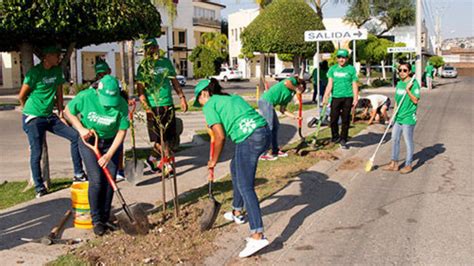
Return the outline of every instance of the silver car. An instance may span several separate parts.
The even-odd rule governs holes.
[[[441,73],[441,77],[444,78],[456,78],[458,74],[458,73],[455,67],[450,66],[446,66],[442,69]]]

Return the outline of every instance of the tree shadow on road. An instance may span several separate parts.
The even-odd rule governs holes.
[[[68,198],[60,198],[38,203],[31,202],[31,205],[0,214],[0,250],[9,249],[27,243],[19,239],[22,238],[40,238],[49,234],[51,230],[59,221],[67,210],[71,208],[71,200]],[[63,230],[72,227],[72,219],[70,218],[65,225]]]
[[[383,135],[383,133],[369,132],[369,133],[362,135],[358,135],[352,138],[348,141],[348,145],[351,147],[355,147],[360,148],[373,145],[379,143]],[[388,132],[383,143],[388,143],[391,138],[391,132]]]
[[[262,208],[263,215],[269,215],[274,213],[290,211],[294,208],[300,208],[297,206],[305,206],[292,216],[287,226],[281,231],[280,236],[273,240],[271,244],[259,254],[270,253],[282,249],[285,243],[298,229],[304,223],[305,219],[318,211],[342,199],[345,195],[346,189],[336,182],[328,180],[328,176],[322,173],[313,171],[308,171],[299,175],[299,179],[293,182],[300,182],[300,192],[296,195],[273,195],[269,199],[277,199],[270,205]]]

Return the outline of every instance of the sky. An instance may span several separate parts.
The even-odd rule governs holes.
[[[474,0],[422,0],[425,6],[423,9],[426,22],[430,32],[434,31],[435,16],[437,11],[441,20],[441,34],[443,39],[458,37],[474,37]],[[227,18],[228,14],[233,13],[241,9],[249,9],[258,7],[253,0],[219,0],[222,4],[226,5],[226,8],[222,10],[222,17]],[[329,1],[323,9],[324,17],[331,18],[342,17],[345,15],[347,8],[347,4],[333,4]]]

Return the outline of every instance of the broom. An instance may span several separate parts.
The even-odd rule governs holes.
[[[399,109],[407,95],[407,92],[405,92],[402,98],[390,120],[385,131],[372,156],[366,164],[365,166],[365,170],[366,172],[370,172],[373,168],[373,164],[375,159],[375,157],[381,145],[397,114]],[[415,79],[414,75],[407,86],[410,90]]]

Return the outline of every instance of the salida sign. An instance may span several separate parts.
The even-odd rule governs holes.
[[[353,40],[363,40],[367,39],[367,34],[368,36],[367,30],[363,29],[350,29],[346,30],[328,31],[330,30],[322,31],[306,31],[304,36],[306,42],[325,41],[330,41]]]

